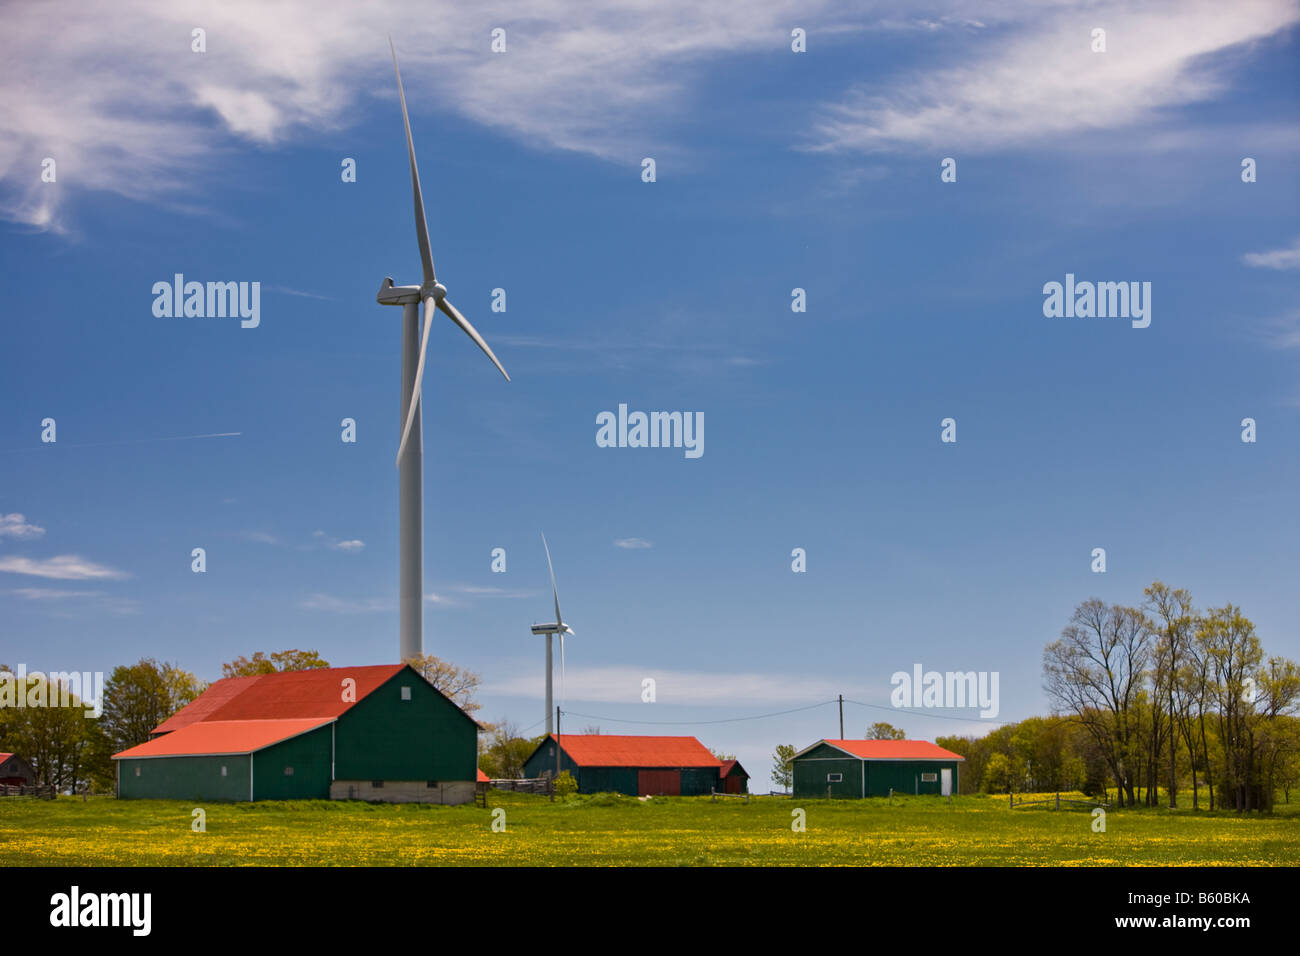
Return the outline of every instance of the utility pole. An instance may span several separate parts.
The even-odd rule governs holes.
[[[840,739],[844,739],[843,704],[843,696],[841,693],[838,698],[839,704],[839,717]]]

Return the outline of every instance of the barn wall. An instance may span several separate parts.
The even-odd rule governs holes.
[[[351,707],[337,720],[335,743],[336,780],[476,781],[477,771],[477,727],[471,719],[412,670],[405,669]],[[401,687],[410,687],[411,700],[401,700]]]
[[[953,770],[954,792],[956,791],[958,761],[926,760],[922,761],[867,761],[868,796],[887,796],[891,786],[897,794],[941,794],[941,769],[946,768]],[[937,779],[932,783],[920,782],[918,792],[918,779],[921,773],[934,773]]]
[[[120,798],[228,801],[247,801],[249,797],[249,757],[245,754],[217,756],[184,756],[142,759],[124,758],[116,762],[120,765]],[[220,775],[223,765],[227,772],[226,776]]]
[[[254,799],[328,799],[331,777],[331,725],[326,725],[309,732],[263,749],[254,755]],[[286,768],[292,768],[292,774],[286,774]]]
[[[681,770],[681,792],[682,796],[710,794],[720,786],[719,770],[715,767],[697,768],[685,768]]]
[[[638,774],[636,768],[616,767],[584,767],[578,772],[579,792],[586,794],[605,792],[620,793],[633,796],[638,795]]]
[[[810,754],[793,760],[793,794],[797,797],[826,797],[829,786],[831,798],[861,798],[863,785],[861,760],[847,756],[817,758]],[[827,774],[840,773],[843,779],[837,783],[828,783]]]

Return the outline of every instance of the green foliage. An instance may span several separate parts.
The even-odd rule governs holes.
[[[787,792],[791,789],[793,781],[793,766],[791,762],[798,750],[792,745],[778,745],[772,755],[773,767],[771,774],[771,780]]]
[[[901,729],[897,728],[886,722],[875,722],[868,729],[865,736],[867,740],[901,740],[906,739],[906,733]]]
[[[566,798],[577,793],[578,785],[576,781],[568,770],[565,770],[555,777],[553,786],[555,795],[560,798]]]
[[[514,724],[507,720],[493,726],[486,745],[479,755],[479,766],[487,776],[493,779],[521,779],[524,775],[524,763],[540,744],[545,735],[532,738],[519,737]]]
[[[223,664],[223,678],[237,677],[291,671],[328,668],[330,665],[314,650],[305,650],[292,649],[272,653],[269,657],[260,651],[256,652],[251,659],[243,656],[237,657],[234,661]]]

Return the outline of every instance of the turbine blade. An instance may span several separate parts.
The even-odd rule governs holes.
[[[437,306],[472,339],[495,365],[508,382],[510,377],[490,348],[472,325],[445,297],[437,301]]]
[[[415,222],[422,263],[424,283],[430,283],[436,280],[427,226],[407,107],[394,47],[390,36],[390,43],[398,86],[404,122],[412,182]]]
[[[424,324],[420,349],[412,393],[396,459],[399,466],[410,435],[416,413],[420,406],[422,379],[426,360],[427,348],[433,315],[433,297],[428,297],[424,304]]]
[[[542,536],[547,558],[555,603],[556,619],[556,625],[563,626],[554,574],[548,547],[543,532]],[[563,646],[563,632],[561,632],[561,646]]]

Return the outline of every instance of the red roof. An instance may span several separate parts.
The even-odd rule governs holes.
[[[670,736],[570,735],[562,733],[560,740],[563,751],[579,766],[598,767],[721,767],[721,762],[693,736],[676,737]]]
[[[336,668],[326,668],[222,679],[214,683],[198,698],[155,728],[154,734],[171,733],[200,722],[213,721],[254,721],[278,719],[331,718],[339,716],[400,671],[405,664]],[[343,701],[343,681],[349,678],[356,682],[353,700]]]
[[[942,759],[947,760],[964,760],[964,758],[928,741],[899,740],[826,739],[822,742],[862,758],[877,760],[885,759],[906,760]]]
[[[476,778],[478,782],[489,782],[490,778],[479,768],[477,771],[477,778]]]
[[[0,753],[0,763],[4,762],[14,755],[12,753]]]
[[[115,759],[120,758],[228,754],[247,754],[330,723],[333,718],[314,718],[198,722],[113,755]]]
[[[741,774],[747,777],[749,776],[742,766],[740,766],[737,759],[723,761],[720,776],[724,778],[728,776],[734,768],[739,768]]]

